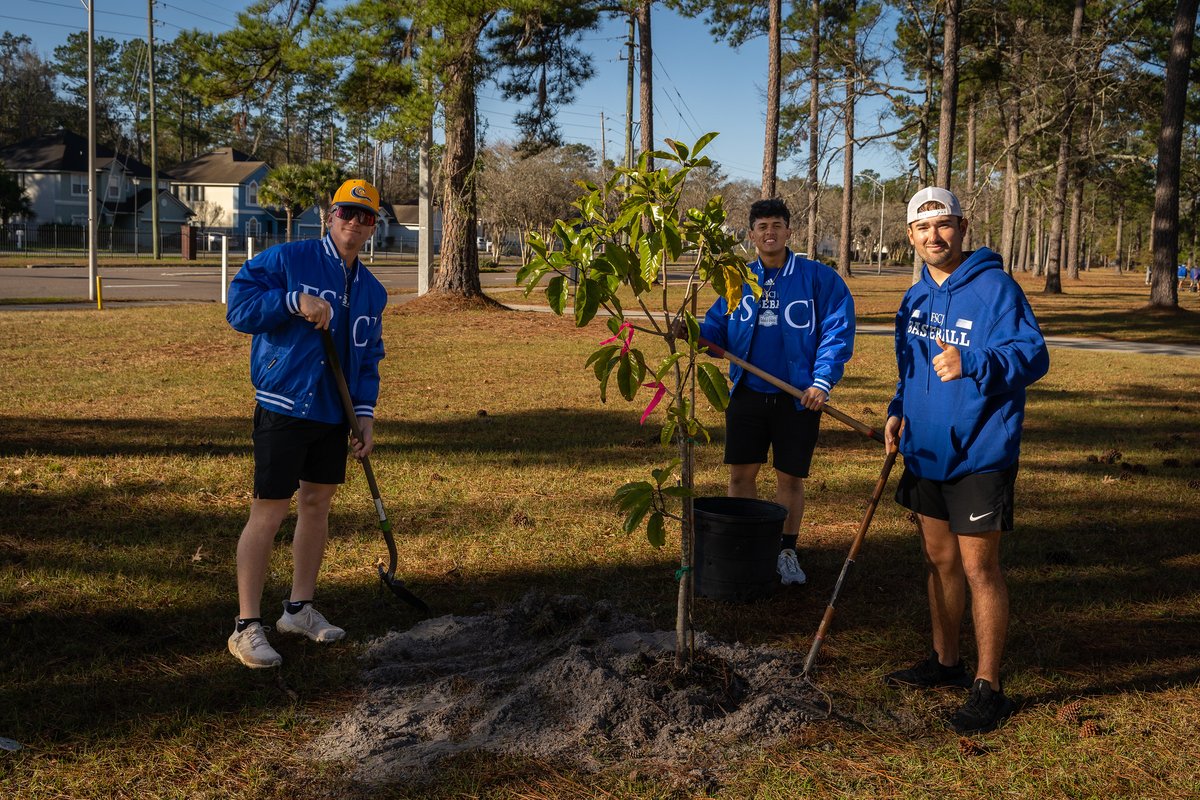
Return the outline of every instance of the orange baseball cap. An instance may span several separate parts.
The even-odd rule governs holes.
[[[380,208],[380,196],[378,190],[372,185],[363,179],[352,179],[344,182],[334,194],[332,203],[334,207],[346,205],[360,207],[368,210],[378,216]]]

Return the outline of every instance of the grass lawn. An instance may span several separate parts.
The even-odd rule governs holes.
[[[433,786],[361,790],[342,783],[343,766],[311,764],[303,746],[361,697],[356,657],[367,640],[418,620],[411,610],[380,590],[374,564],[385,552],[362,473],[351,464],[349,487],[336,498],[319,604],[350,632],[348,642],[322,647],[273,635],[285,660],[281,671],[246,671],[224,649],[236,609],[234,549],[251,496],[249,338],[229,330],[215,304],[0,313],[5,378],[0,417],[0,735],[24,745],[17,753],[0,750],[0,796],[27,798],[494,798],[691,797],[699,791],[675,771],[616,764],[596,776],[532,759],[468,756],[447,762]],[[886,689],[880,676],[923,655],[928,646],[921,559],[911,524],[888,498],[881,505],[820,657],[817,681],[834,698],[835,716],[786,741],[719,765],[718,797],[1197,797],[1195,725],[1200,716],[1200,444],[1200,359],[1053,349],[1051,373],[1031,390],[1015,533],[1003,542],[1012,607],[1005,687],[1023,706],[1002,730],[964,744],[938,722],[961,696]],[[585,357],[607,332],[598,322],[583,332],[548,314],[411,307],[389,310],[375,468],[401,550],[398,574],[439,613],[468,614],[519,598],[530,588],[609,599],[667,629],[673,626],[678,533],[662,551],[621,532],[611,491],[672,457],[616,393],[602,406]],[[882,464],[881,447],[826,419],[811,481],[800,556],[810,583],[745,607],[698,600],[696,626],[727,639],[779,646],[804,658]],[[1164,317],[1131,313],[1147,296],[1141,279],[1091,274],[1060,298],[1042,298],[1025,283],[1048,333],[1200,343],[1195,313]],[[894,382],[889,336],[863,336],[834,401],[841,410],[878,427]],[[899,299],[903,275],[852,280],[863,322],[887,322]],[[719,416],[707,412],[718,442],[699,451],[698,482],[703,493],[723,492]],[[291,583],[287,523],[269,575],[264,612],[270,614]],[[1097,736],[1055,718],[1074,699]]]

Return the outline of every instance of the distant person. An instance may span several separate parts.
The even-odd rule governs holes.
[[[1189,271],[1186,264],[1179,264],[1177,270],[1177,292],[1182,291],[1183,287],[1189,276]]]
[[[1014,492],[1027,387],[1048,372],[1049,358],[1042,334],[1020,286],[1004,272],[999,255],[986,248],[964,253],[962,245],[967,226],[958,199],[947,189],[925,188],[908,202],[908,239],[924,262],[920,280],[906,292],[896,316],[897,391],[889,406],[885,432],[886,449],[903,453],[905,468],[896,493],[897,502],[916,513],[926,565],[933,648],[928,658],[885,677],[888,684],[924,687],[951,686],[971,689],[967,702],[950,717],[951,726],[961,734],[992,730],[1016,708],[1003,691],[1000,668],[1008,621],[1008,592],[1000,564],[1000,534],[1013,530]],[[969,586],[978,660],[973,679],[960,658],[959,641]]]
[[[1196,292],[1200,291],[1200,265],[1195,265],[1190,268],[1191,282],[1191,291]]]
[[[750,237],[759,258],[749,265],[763,291],[757,301],[749,284],[742,286],[742,299],[731,312],[726,297],[719,298],[701,323],[701,336],[803,392],[803,400],[795,399],[771,384],[731,363],[732,393],[726,415],[725,463],[730,466],[729,497],[757,498],[757,473],[771,451],[777,484],[775,500],[787,510],[776,568],[783,584],[803,584],[806,580],[795,550],[805,506],[804,486],[818,437],[822,409],[852,354],[855,331],[854,302],[843,279],[827,265],[797,256],[789,250],[790,212],[781,199],[755,201],[749,212]]]
[[[374,413],[380,382],[378,364],[384,356],[380,322],[387,298],[384,287],[358,258],[364,244],[373,235],[379,210],[379,191],[363,180],[349,180],[338,189],[327,217],[328,233],[324,238],[272,246],[244,264],[229,288],[227,319],[236,330],[253,335],[250,370],[257,403],[254,415],[254,490],[249,517],[237,547],[239,614],[227,648],[248,668],[278,667],[282,659],[266,638],[260,608],[273,542],[297,492],[297,517],[293,542],[293,575],[289,598],[275,627],[282,632],[303,635],[319,643],[342,639],[344,630],[331,624],[311,603],[327,540],[330,505],[338,485],[345,482],[349,425],[331,368],[324,353],[321,330],[328,330],[335,344],[361,429],[362,441],[350,439],[352,455],[360,459],[372,452]]]

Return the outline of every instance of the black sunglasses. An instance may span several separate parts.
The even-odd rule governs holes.
[[[376,215],[369,210],[360,208],[353,206],[341,205],[334,208],[334,215],[337,217],[346,221],[356,221],[360,224],[366,226],[373,226],[376,221]]]

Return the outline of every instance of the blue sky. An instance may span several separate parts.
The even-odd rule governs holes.
[[[714,42],[703,21],[683,18],[657,6],[654,13],[655,59],[654,76],[656,140],[673,137],[689,143],[712,129],[722,134],[706,150],[732,177],[758,181],[761,173],[765,95],[766,49],[765,34],[735,50],[723,42]],[[559,123],[565,138],[601,149],[601,112],[603,116],[607,156],[618,158],[624,147],[626,63],[623,59],[626,24],[615,20],[588,34],[583,45],[593,53],[596,74],[577,94],[576,103],[559,111]],[[87,30],[87,12],[82,0],[25,0],[20,4],[5,4],[0,12],[0,29],[29,35],[44,58],[74,30]],[[234,25],[237,11],[248,5],[238,0],[206,0],[201,4],[155,0],[156,36],[171,40],[184,28],[223,31]],[[96,0],[96,32],[115,39],[145,38],[147,0]],[[512,104],[501,100],[497,87],[489,84],[479,90],[479,107],[488,124],[488,141],[517,138],[512,121]],[[903,171],[903,166],[887,145],[861,148],[855,158],[857,170],[872,169],[888,178]],[[803,162],[781,164],[781,176],[804,173]],[[833,164],[828,179],[840,184],[841,165]],[[859,119],[874,119],[879,115],[860,108]]]

